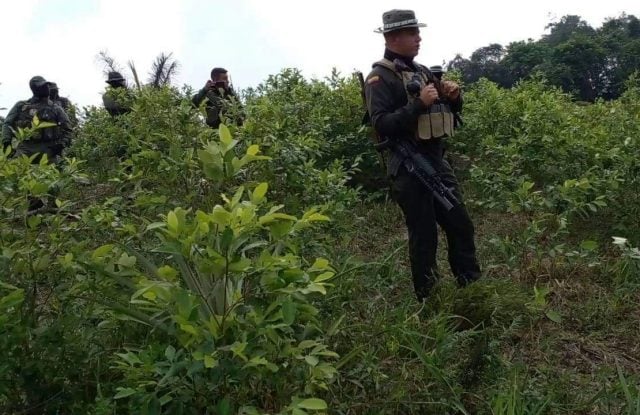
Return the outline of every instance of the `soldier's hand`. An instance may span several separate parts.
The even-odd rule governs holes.
[[[433,104],[439,97],[437,90],[433,84],[429,84],[423,88],[420,93],[419,98],[425,106],[429,106]]]
[[[204,88],[208,90],[213,89],[214,85],[213,81],[209,80],[206,83]]]
[[[443,93],[447,99],[451,101],[455,101],[459,98],[460,94],[460,90],[459,86],[455,81],[442,81],[442,89]]]

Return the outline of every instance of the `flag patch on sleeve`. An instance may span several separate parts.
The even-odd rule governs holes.
[[[380,81],[380,77],[377,75],[373,75],[375,76],[371,76],[367,81],[368,86],[369,85],[374,84]]]

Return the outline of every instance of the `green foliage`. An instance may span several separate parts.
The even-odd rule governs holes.
[[[629,98],[638,94],[631,88],[620,101],[607,103],[601,102],[585,107],[573,104],[567,96],[556,90],[548,88],[543,81],[521,83],[513,90],[504,90],[489,82],[478,82],[467,95],[468,114],[464,129],[453,145],[472,159],[470,188],[480,196],[475,203],[483,206],[519,212],[560,214],[564,219],[587,218],[601,211],[611,211],[625,223],[636,213],[638,181],[636,172],[637,146],[633,144],[639,128],[636,120],[637,106]]]
[[[637,76],[629,77],[624,94],[614,101],[580,105],[545,81],[534,79],[507,91],[485,80],[472,85],[466,96],[465,125],[449,144],[449,156],[463,184],[477,230],[477,243],[486,276],[462,290],[456,287],[445,269],[428,302],[414,303],[401,213],[395,204],[362,198],[363,188],[379,191],[381,184],[362,180],[376,176],[375,158],[360,123],[362,113],[358,83],[335,73],[327,80],[306,80],[296,70],[285,70],[246,95],[246,123],[210,129],[188,99],[189,91],[144,87],[131,93],[132,112],[115,118],[98,108],[88,108],[68,158],[58,166],[0,154],[0,345],[6,357],[0,363],[0,413],[183,413],[187,414],[444,413],[636,413],[638,398],[636,357],[639,270],[638,245],[640,90]],[[494,63],[503,51],[492,47],[483,59]],[[39,198],[44,207],[30,210]]]
[[[616,266],[615,274],[617,277],[618,283],[624,291],[632,290],[640,288],[640,249],[631,246],[626,238],[614,237],[614,244],[619,248],[621,253],[620,258]]]
[[[506,384],[507,389],[500,391],[493,397],[491,405],[491,413],[495,415],[537,415],[544,414],[549,403],[549,399],[544,400],[526,396],[522,389],[523,389],[522,381],[519,377],[519,370],[513,370],[511,376]]]
[[[117,281],[130,295],[129,304],[108,304],[116,313],[113,318],[136,321],[162,332],[157,338],[147,342],[144,348],[119,354],[115,364],[124,377],[114,399],[129,398],[131,411],[146,410],[156,407],[167,413],[201,413],[216,404],[215,400],[202,399],[212,391],[228,400],[233,407],[255,406],[263,410],[299,413],[293,409],[313,409],[313,399],[283,407],[292,396],[311,396],[335,376],[335,369],[330,360],[337,357],[322,341],[322,323],[315,318],[318,312],[307,298],[314,293],[326,293],[327,281],[335,275],[327,260],[319,258],[310,266],[302,266],[303,260],[295,254],[293,236],[313,223],[328,219],[312,210],[298,218],[282,213],[280,205],[260,213],[266,203],[266,184],[261,184],[243,200],[244,189],[240,188],[224,205],[216,205],[209,214],[199,210],[194,216],[179,208],[169,212],[164,221],[148,225],[146,229],[156,231],[162,243],[153,250],[168,256],[171,264],[158,267],[139,253],[108,244],[96,249],[86,263],[91,275]],[[161,353],[165,343],[171,344]]]
[[[297,219],[266,200],[267,184],[246,182],[254,162],[267,160],[258,147],[222,125],[218,133],[205,126],[184,94],[171,88],[143,88],[133,93],[133,111],[113,119],[102,109],[90,108],[70,153],[85,160],[86,171],[80,173],[81,163],[70,158],[60,169],[45,160],[34,166],[29,158],[8,159],[6,154],[1,155],[2,195],[1,274],[12,278],[3,279],[2,310],[9,314],[3,322],[3,349],[13,357],[1,368],[0,405],[8,413],[46,405],[47,411],[64,410],[87,412],[86,402],[96,401],[95,411],[103,413],[127,409],[132,412],[199,413],[209,410],[254,413],[275,412],[304,414],[327,408],[318,395],[337,374],[332,362],[337,356],[324,342],[324,322],[319,320],[311,296],[325,293],[334,272],[325,258],[309,262],[299,252],[303,230],[329,218],[310,208]],[[44,199],[47,210],[35,215],[27,210],[35,197]],[[214,389],[220,392],[220,399],[206,399]]]
[[[91,307],[76,298],[70,287],[76,274],[72,264],[74,252],[82,251],[82,238],[76,238],[81,225],[70,216],[75,202],[65,198],[65,192],[87,180],[80,172],[80,162],[68,159],[62,168],[48,163],[45,156],[38,164],[32,164],[34,157],[7,158],[4,153],[0,157],[0,180],[2,187],[0,194],[0,290],[0,342],[5,358],[0,365],[0,407],[4,413],[15,413],[40,407],[44,401],[51,412],[59,408],[76,408],[75,402],[91,401],[92,395],[78,379],[98,378],[102,369],[86,359],[88,350],[93,351],[101,336],[90,328]],[[42,203],[44,207],[34,212],[29,207],[37,201]]]
[[[245,124],[243,134],[265,148],[265,153],[273,159],[258,170],[260,177],[269,181],[277,191],[275,198],[292,206],[326,205],[336,213],[349,207],[357,198],[357,191],[344,186],[348,183],[359,185],[372,176],[379,176],[376,158],[363,129],[358,128],[364,112],[360,94],[360,86],[354,78],[341,78],[335,71],[326,81],[315,80],[307,81],[298,70],[289,69],[270,77],[254,90],[249,91],[247,98],[247,111],[249,118]]]
[[[466,83],[473,83],[484,77],[504,87],[512,87],[519,81],[540,75],[556,86],[582,100],[592,102],[598,98],[611,99],[620,97],[624,90],[624,82],[638,67],[638,53],[640,45],[640,35],[637,29],[640,25],[637,17],[623,13],[620,17],[607,19],[600,28],[594,29],[577,15],[568,15],[546,27],[551,31],[536,41],[515,41],[504,47],[498,43],[476,49],[468,60],[458,55],[449,63],[449,68],[462,71]]]

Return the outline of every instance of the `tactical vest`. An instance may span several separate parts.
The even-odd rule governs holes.
[[[15,125],[20,128],[28,128],[32,127],[33,118],[36,114],[40,122],[50,122],[58,125],[58,119],[53,104],[38,102],[33,102],[25,101],[20,108],[20,112]],[[33,133],[30,140],[43,141],[53,141],[57,139],[59,135],[59,127],[48,127],[39,129]]]
[[[448,104],[438,100],[435,103],[428,107],[424,113],[419,115],[416,133],[416,138],[420,140],[428,140],[434,138],[452,137],[454,134],[454,116]],[[373,66],[381,66],[390,70],[400,78],[404,85],[408,101],[411,103],[419,98],[408,92],[407,84],[414,80],[419,81],[421,90],[430,82],[435,83],[439,81],[431,74],[421,71],[415,72],[398,70],[393,62],[387,59],[383,59],[373,64]]]

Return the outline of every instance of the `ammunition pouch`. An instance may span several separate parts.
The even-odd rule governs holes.
[[[417,138],[420,140],[428,140],[434,138],[452,137],[454,134],[454,115],[447,104],[435,103],[428,108],[426,113],[419,115],[418,120]]]
[[[21,108],[20,113],[16,122],[16,126],[20,128],[31,128],[34,116],[37,116],[40,122],[48,122],[57,124],[56,114],[51,105],[34,104],[26,102]],[[29,139],[31,141],[55,141],[60,134],[59,127],[56,126],[37,129]]]
[[[445,102],[438,100],[418,116],[418,120],[415,139],[422,141],[454,136],[454,123],[455,117],[451,110],[449,105]],[[418,98],[420,90],[430,83],[434,83],[439,90],[439,82],[428,70],[418,71],[399,70],[394,63],[386,59],[383,59],[373,64],[382,66],[394,72],[403,82],[407,96],[408,102],[412,103]]]

